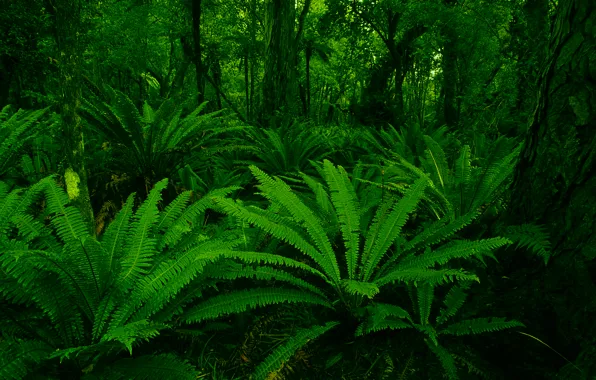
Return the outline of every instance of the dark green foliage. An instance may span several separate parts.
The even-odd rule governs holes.
[[[239,1],[178,0],[12,0],[1,3],[0,27],[0,379],[258,379],[275,380],[308,379],[593,379],[596,375],[596,284],[596,132],[595,2],[586,0],[462,1],[243,0]]]
[[[327,286],[318,289],[316,284],[309,285],[282,270],[269,272],[270,277],[302,289],[302,302],[317,303],[334,308],[342,320],[351,314],[360,320],[358,309],[366,308],[370,316],[368,321],[357,329],[356,336],[386,328],[398,329],[418,326],[399,320],[385,320],[389,315],[413,322],[408,313],[396,305],[381,306],[373,301],[377,295],[391,294],[393,288],[387,285],[395,283],[409,284],[418,289],[421,327],[427,325],[432,303],[432,289],[449,282],[477,280],[476,276],[461,269],[451,268],[447,265],[451,260],[464,259],[487,253],[510,242],[505,238],[495,238],[476,241],[455,241],[449,244],[438,244],[463,227],[456,218],[456,227],[437,230],[434,225],[409,241],[403,236],[402,231],[410,213],[414,212],[430,180],[426,177],[419,178],[399,200],[389,197],[371,210],[375,215],[369,225],[362,225],[362,219],[367,210],[362,210],[352,182],[344,169],[325,160],[322,172],[325,181],[319,186],[312,184],[315,202],[309,208],[280,178],[272,178],[256,167],[250,167],[258,182],[261,193],[272,205],[267,209],[243,205],[228,199],[215,199],[217,206],[229,215],[242,219],[295,248],[308,263],[300,265],[283,257],[249,252],[238,252],[236,259],[246,262],[251,255],[265,263],[304,269],[320,278]],[[291,291],[279,289],[279,296],[263,290],[238,291],[209,300],[204,307],[212,317],[219,315],[209,309],[227,309],[231,312],[243,310],[249,303],[243,299],[255,297],[250,293],[263,293],[263,301],[251,301],[253,305],[284,302],[282,296],[297,302]],[[516,322],[482,322],[478,319],[467,333],[476,333],[521,325]],[[320,215],[331,215],[338,228],[325,228]],[[266,361],[269,370],[279,365],[280,358],[269,357]],[[205,312],[200,309],[191,313],[186,317],[193,321]],[[448,315],[454,315],[456,310],[452,296],[448,305]],[[453,331],[444,328],[445,333],[457,334],[463,331],[454,324]],[[300,348],[291,339],[287,347]],[[429,335],[436,346],[437,335]],[[337,240],[337,235],[341,235],[342,245]],[[310,275],[303,279],[309,281]],[[422,331],[428,333],[426,326]]]

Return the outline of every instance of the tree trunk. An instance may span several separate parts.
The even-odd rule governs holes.
[[[513,51],[517,60],[517,87],[518,89],[516,107],[521,117],[521,121],[525,124],[530,116],[531,112],[536,100],[535,95],[537,91],[536,83],[540,75],[539,64],[536,63],[544,62],[547,52],[549,18],[548,20],[548,0],[528,0],[523,7],[521,19],[517,19],[512,23]]]
[[[308,45],[305,51],[305,57],[306,65],[305,69],[306,83],[306,116],[308,117],[310,116],[311,94],[310,70],[310,62],[312,55],[312,46]]]
[[[245,91],[246,112],[247,120],[251,120],[250,104],[249,83],[249,54],[248,49],[247,51],[243,58],[244,73]]]
[[[546,278],[541,281],[547,287],[539,297],[556,310],[562,320],[574,321],[572,330],[561,326],[559,333],[571,344],[593,344],[596,337],[596,326],[588,315],[596,315],[596,287],[593,282],[596,269],[596,148],[596,45],[595,40],[596,2],[584,0],[560,0],[550,40],[550,56],[543,69],[538,84],[538,103],[535,109],[515,175],[512,197],[512,212],[518,222],[535,222],[545,225],[551,236],[552,251],[555,255],[546,270]],[[596,362],[584,364],[584,370],[596,371]],[[583,378],[592,378],[587,372]]]
[[[443,122],[450,127],[455,127],[458,122],[458,108],[456,98],[456,92],[458,80],[457,65],[457,53],[456,48],[457,34],[453,27],[447,25],[443,29],[443,35],[445,39],[443,46],[442,61],[441,60],[443,75]]]
[[[194,47],[193,61],[196,69],[196,80],[198,95],[198,104],[204,103],[205,98],[205,87],[204,72],[202,62],[201,35],[201,22],[202,4],[202,0],[192,0],[192,24]]]
[[[256,0],[251,0],[251,11],[252,15],[251,20],[249,25],[250,29],[250,48],[249,52],[250,72],[250,112],[247,116],[250,121],[254,120],[255,116],[255,106],[254,102],[255,86],[255,80],[256,76],[255,69],[257,65],[256,58],[256,51],[255,53],[256,45]]]
[[[265,39],[267,46],[265,57],[265,70],[263,82],[263,100],[264,116],[267,120],[277,111],[282,110],[289,113],[294,113],[295,103],[297,96],[295,57],[296,51],[294,43],[295,3],[291,1],[281,0],[267,0],[266,34]]]
[[[79,42],[81,15],[81,7],[80,0],[60,0],[56,5],[56,40],[59,50],[60,88],[60,111],[62,119],[62,128],[64,148],[67,165],[65,172],[65,178],[68,195],[72,203],[78,207],[82,214],[90,234],[95,235],[93,210],[90,199],[85,164],[83,126],[77,111],[80,105],[81,93],[81,72],[80,61],[82,49]]]

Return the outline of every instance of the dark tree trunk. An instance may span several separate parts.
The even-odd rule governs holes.
[[[297,94],[295,59],[296,50],[294,44],[295,6],[294,1],[278,0],[268,0],[266,4],[267,8],[266,29],[265,41],[267,46],[265,57],[265,70],[263,82],[263,105],[265,118],[269,118],[277,111],[283,110],[290,113],[294,111]]]
[[[544,66],[538,82],[538,100],[516,171],[512,196],[512,213],[518,222],[535,222],[545,225],[551,236],[552,250],[555,255],[547,268],[542,283],[547,286],[540,298],[544,298],[550,307],[554,307],[560,320],[573,321],[573,328],[559,326],[559,334],[572,344],[584,344],[586,349],[596,341],[596,327],[589,315],[596,315],[596,287],[594,283],[596,268],[596,162],[596,38],[594,30],[596,23],[596,2],[583,0],[560,0],[556,19],[551,33],[549,58]],[[596,362],[584,363],[584,378],[595,376]]]
[[[64,151],[66,156],[67,165],[65,173],[65,179],[69,198],[79,208],[90,233],[95,235],[93,210],[91,204],[85,165],[83,126],[77,111],[80,105],[81,93],[81,70],[80,63],[82,48],[79,41],[81,16],[81,7],[80,0],[61,0],[56,3],[56,39],[59,51],[60,81],[60,111],[62,119]]]
[[[204,71],[202,61],[201,32],[201,22],[202,4],[202,0],[192,0],[192,24],[194,47],[193,61],[196,69],[196,80],[198,95],[198,103],[201,104],[205,99],[205,88]]]
[[[312,46],[308,45],[305,51],[305,57],[306,65],[305,69],[306,83],[306,114],[307,118],[310,114],[311,96],[311,89],[310,66],[310,62],[312,55]]]
[[[447,126],[452,127],[456,126],[458,122],[458,108],[456,95],[457,93],[458,73],[457,66],[457,35],[455,30],[450,26],[443,27],[443,35],[445,39],[443,46],[442,62],[443,80],[443,121]]]
[[[548,20],[548,0],[528,0],[522,10],[521,19],[516,19],[513,23],[512,29],[513,45],[513,52],[517,59],[517,86],[518,90],[516,106],[519,113],[522,118],[521,122],[526,123],[531,114],[532,108],[535,105],[537,89],[536,84],[540,74],[540,63],[544,62],[547,52],[549,18]]]

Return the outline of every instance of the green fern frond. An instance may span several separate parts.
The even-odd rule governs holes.
[[[186,209],[192,193],[191,191],[185,191],[180,194],[160,213],[160,217],[156,226],[157,231],[164,231],[168,229],[180,216]]]
[[[110,258],[110,266],[113,259],[119,259],[123,255],[123,251],[126,239],[128,236],[130,220],[133,214],[133,210],[135,194],[133,192],[128,198],[122,208],[117,214],[115,218],[108,226],[106,231],[101,239],[102,245],[106,251],[107,256]]]
[[[436,182],[443,189],[447,188],[450,184],[450,175],[448,171],[448,166],[444,151],[441,147],[433,138],[425,134],[424,138],[427,148],[425,152],[427,156],[427,165],[433,169],[429,171]]]
[[[331,308],[331,305],[324,299],[316,295],[307,293],[303,290],[299,290],[278,288],[256,288],[248,290],[237,291],[212,297],[186,312],[182,318],[185,323],[192,323],[217,318],[224,315],[243,312],[249,309],[253,309],[259,306],[263,306],[282,303],[307,303],[320,305]]]
[[[459,379],[458,373],[454,358],[445,348],[426,339],[425,338],[425,342],[427,346],[436,356],[439,360],[447,376],[451,380],[455,380]]]
[[[201,375],[194,366],[172,354],[160,354],[158,355],[146,355],[134,358],[129,358],[116,361],[109,367],[108,374],[117,374],[121,376],[125,379],[148,380],[195,380]]]
[[[522,224],[524,225],[511,226],[507,226],[502,233],[506,237],[510,239],[515,243],[517,248],[526,248],[531,252],[541,257],[544,261],[546,266],[551,256],[551,250],[550,237],[543,225],[529,224]]]
[[[38,365],[44,361],[53,349],[45,343],[38,341],[5,340],[0,342],[0,378],[7,380],[21,380]]]
[[[440,285],[446,282],[463,281],[479,281],[478,277],[463,270],[455,269],[443,269],[439,270],[423,269],[414,269],[402,270],[396,269],[374,281],[374,283],[381,287],[394,282],[402,282],[407,283],[426,282],[435,286]]]
[[[186,234],[196,227],[202,225],[203,221],[199,219],[207,209],[213,206],[213,198],[222,198],[239,189],[241,187],[232,186],[214,190],[213,190],[186,208],[178,218],[169,225],[169,227],[164,233],[162,238],[158,241],[156,249],[160,250],[166,247],[171,247],[178,243],[182,238]]]
[[[152,236],[152,232],[157,221],[158,215],[157,203],[161,200],[161,191],[167,187],[167,178],[156,184],[149,194],[145,202],[139,208],[135,214],[131,223],[129,239],[124,249],[125,254],[122,258],[121,265],[121,269],[119,281],[124,284],[133,282],[142,275],[147,273],[155,253],[157,240]]]
[[[370,243],[368,245],[370,251],[367,251],[365,244],[364,261],[364,267],[362,273],[362,280],[367,281],[373,276],[373,270],[381,260],[400,233],[408,218],[409,213],[413,211],[424,194],[424,190],[428,182],[426,178],[419,178],[407,192],[393,207],[386,219],[385,219],[374,244]]]
[[[361,336],[373,332],[381,331],[386,329],[395,330],[399,329],[412,328],[412,319],[408,312],[402,308],[396,305],[381,303],[377,303],[368,306],[367,309],[369,315],[357,328],[355,332],[355,336]],[[402,320],[404,319],[411,323]]]
[[[441,334],[458,335],[458,336],[498,331],[511,328],[520,327],[526,327],[523,323],[514,320],[508,321],[504,318],[491,317],[493,318],[479,318],[467,320],[452,324],[440,331]]]
[[[429,268],[437,264],[442,265],[455,258],[466,258],[480,254],[488,251],[492,251],[500,247],[510,244],[512,242],[505,238],[490,238],[481,240],[469,241],[456,241],[445,245],[433,251],[424,253],[418,256],[408,258],[397,264],[396,269],[400,270]]]
[[[356,269],[359,261],[360,241],[360,234],[359,223],[360,210],[356,195],[347,173],[341,166],[335,167],[330,161],[324,160],[324,169],[326,176],[326,180],[330,188],[331,198],[339,220],[346,250],[346,258],[348,278],[353,280],[356,275]]]
[[[302,347],[310,341],[316,339],[339,324],[338,322],[329,322],[322,326],[316,326],[298,331],[296,334],[283,344],[275,349],[255,370],[252,379],[257,380],[266,380],[269,374],[279,369],[281,365],[293,355],[295,351]]]
[[[43,125],[40,120],[46,113],[49,108],[32,111],[19,110],[8,119],[9,108],[5,106],[2,110],[4,116],[0,120],[0,175],[4,174],[13,167],[24,144],[40,131],[39,127]]]
[[[431,310],[432,305],[434,297],[434,287],[428,283],[424,283],[417,287],[418,303],[418,307],[420,319],[420,324],[424,325],[428,324],[428,320],[430,316]]]
[[[276,222],[269,217],[265,217],[265,213],[260,215],[244,207],[241,207],[229,199],[213,198],[216,203],[226,214],[238,217],[264,230],[279,239],[295,247],[308,256],[313,260],[322,268],[325,273],[325,277],[329,276],[328,270],[330,270],[328,263],[322,256],[320,252],[297,232],[293,229],[281,223]]]
[[[461,286],[455,285],[454,284],[445,297],[444,302],[446,308],[441,309],[440,313],[437,317],[436,322],[439,325],[443,324],[450,318],[456,315],[456,314],[466,301],[467,295]]]
[[[77,244],[89,234],[80,212],[75,206],[69,206],[69,200],[65,191],[57,185],[53,178],[49,177],[41,181],[45,184],[44,188],[46,196],[48,211],[53,214],[52,223],[54,226],[57,234],[63,241],[66,245]]]
[[[357,281],[358,280],[344,279],[341,283],[344,288],[348,294],[355,295],[365,296],[371,299],[379,293],[379,288],[374,283]]]
[[[495,141],[494,146],[489,155],[486,159],[482,168],[475,181],[476,185],[471,193],[467,210],[472,211],[476,209],[490,200],[494,192],[500,188],[502,183],[509,177],[513,171],[515,164],[515,160],[521,150],[521,143],[511,151],[511,144],[508,138],[501,137]]]
[[[147,341],[159,335],[160,331],[168,327],[165,325],[151,322],[146,320],[140,320],[135,322],[130,323],[114,328],[103,335],[100,342],[119,342],[127,349],[130,355],[132,355],[132,345],[138,341]]]
[[[480,215],[476,212],[470,212],[451,221],[439,220],[425,228],[423,232],[419,234],[413,239],[406,243],[404,247],[404,253],[414,252],[422,248],[436,244],[446,240],[462,229],[467,226]]]
[[[340,272],[336,257],[330,242],[322,226],[320,221],[308,207],[294,194],[289,186],[279,179],[274,180],[255,166],[251,166],[250,168],[254,176],[259,180],[261,188],[265,197],[282,205],[293,217],[298,222],[302,225],[315,244],[319,251],[322,258],[322,268],[327,275],[332,278],[335,283],[338,283],[340,279]]]
[[[241,278],[253,278],[257,280],[269,280],[282,281],[286,283],[306,290],[324,298],[326,297],[322,291],[316,287],[300,278],[292,275],[284,271],[269,267],[260,265],[253,267],[246,267],[239,264],[237,265],[229,265],[229,263],[216,268],[211,267],[208,276],[211,278],[234,280]]]
[[[222,257],[232,259],[236,259],[248,264],[260,264],[262,263],[268,265],[280,265],[292,268],[300,269],[315,275],[330,284],[332,284],[327,277],[321,272],[304,263],[279,255],[265,253],[263,252],[250,252],[246,251],[236,252],[232,251],[226,252],[225,251],[221,253]]]
[[[457,194],[457,204],[456,208],[462,213],[466,210],[465,205],[470,196],[471,176],[471,151],[469,146],[465,144],[462,148],[459,156],[455,163],[454,183]]]

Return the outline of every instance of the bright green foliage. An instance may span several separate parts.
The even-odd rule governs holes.
[[[23,147],[28,142],[38,134],[42,126],[47,127],[42,120],[48,111],[48,108],[31,111],[20,110],[12,115],[10,111],[10,106],[5,106],[0,112],[0,177],[5,175],[14,168]]]
[[[89,236],[77,209],[70,205],[64,190],[49,177],[25,191],[15,190],[8,193],[5,184],[0,185],[0,209],[13,217],[0,219],[0,260],[3,307],[0,311],[0,319],[6,336],[0,356],[0,378],[20,379],[47,359],[56,358],[68,362],[73,359],[82,364],[96,366],[104,356],[121,357],[123,348],[131,354],[134,347],[159,335],[162,330],[169,328],[178,306],[199,297],[202,290],[210,284],[206,279],[205,267],[218,260],[241,241],[232,232],[213,239],[194,233],[202,227],[198,216],[208,207],[204,199],[188,207],[189,193],[183,193],[161,211],[158,205],[168,180],[159,181],[137,210],[133,210],[134,195],[130,197],[100,240]],[[175,356],[169,354],[142,356],[114,362],[108,373],[116,378],[172,379],[193,378],[197,373]],[[46,194],[44,215],[50,216],[51,230],[28,214],[42,194]],[[213,194],[223,196],[234,189],[223,189]],[[190,296],[182,291],[188,287],[195,289]],[[101,365],[89,374],[103,371]],[[192,242],[184,239],[194,235]]]
[[[397,306],[380,303],[374,303],[367,307],[368,317],[357,329],[357,335],[361,335],[382,330],[415,329],[425,336],[424,340],[428,348],[436,355],[449,379],[459,379],[454,355],[449,350],[449,346],[445,347],[440,344],[441,335],[470,335],[503,330],[518,327],[525,327],[522,323],[513,320],[508,321],[503,318],[483,318],[467,319],[447,324],[449,320],[453,319],[465,302],[466,295],[465,291],[470,285],[465,282],[461,285],[453,285],[444,299],[444,307],[439,310],[435,322],[430,318],[433,312],[434,287],[428,283],[414,287],[417,295],[414,307],[415,312],[418,316],[417,323],[407,311]]]
[[[272,354],[268,356],[266,360],[258,366],[253,377],[256,380],[263,380],[267,379],[270,373],[275,373],[282,363],[290,357],[295,351],[303,346],[311,340],[313,340],[339,324],[336,322],[329,322],[322,326],[314,326],[310,328],[298,331],[296,334],[282,345],[275,349]]]
[[[157,179],[172,176],[188,157],[186,153],[197,152],[202,155],[211,154],[219,150],[224,150],[224,146],[220,144],[218,138],[221,134],[240,130],[244,128],[223,125],[213,119],[218,113],[201,114],[207,103],[204,103],[192,110],[192,100],[182,101],[173,98],[162,102],[157,110],[153,110],[149,104],[144,103],[142,115],[130,98],[120,91],[106,87],[106,100],[97,98],[92,101],[85,101],[83,111],[90,125],[103,135],[110,146],[112,162],[108,165],[117,173],[125,173],[130,176],[143,178],[151,183]]]
[[[419,292],[420,326],[431,328],[429,322],[434,288],[446,282],[478,280],[476,276],[464,270],[448,267],[452,259],[467,259],[485,254],[510,243],[506,238],[496,238],[473,241],[456,240],[442,245],[436,245],[447,239],[473,219],[467,215],[450,222],[446,221],[439,227],[433,223],[417,236],[409,240],[404,237],[403,228],[410,215],[424,196],[430,179],[421,176],[399,199],[388,197],[373,209],[363,211],[348,172],[326,160],[322,168],[324,183],[319,183],[307,176],[303,176],[309,187],[314,190],[315,203],[306,203],[280,178],[273,178],[252,165],[251,170],[259,182],[260,194],[271,202],[271,207],[267,209],[244,205],[225,198],[214,198],[217,208],[232,216],[246,221],[298,250],[306,260],[302,268],[322,279],[329,287],[312,292],[316,285],[307,286],[296,278],[281,271],[268,271],[268,276],[302,289],[301,302],[334,305],[341,301],[352,314],[368,304],[369,321],[357,331],[357,335],[387,328],[396,329],[412,327],[400,318],[412,321],[408,314],[396,305],[377,306],[373,300],[378,293],[390,291],[388,285],[394,283],[414,284]],[[211,317],[219,315],[209,308],[236,312],[259,304],[283,302],[284,293],[291,301],[300,302],[291,292],[280,290],[278,297],[272,291],[259,290],[237,291],[206,301],[205,306],[189,313],[186,318],[192,320],[202,319],[205,312]],[[260,257],[265,263],[297,268],[297,263],[281,256],[240,251],[235,259],[247,263],[249,256]],[[320,216],[330,214],[338,228],[329,228]],[[253,293],[266,295],[267,301],[245,301],[253,297]],[[364,215],[370,211],[374,213],[372,220]],[[341,235],[342,243],[336,242],[336,234]],[[369,225],[362,225],[362,220],[369,220]],[[309,275],[303,278],[309,282]],[[392,316],[399,319],[387,319]]]
[[[254,164],[267,172],[275,175],[294,174],[307,168],[309,160],[319,161],[331,154],[331,147],[329,139],[309,125],[283,123],[280,127],[268,129],[253,128],[249,130],[249,138],[252,144],[251,149],[256,156],[256,160],[249,160],[248,163]]]
[[[466,214],[485,210],[497,202],[511,180],[517,157],[521,149],[521,145],[514,146],[514,141],[503,137],[496,140],[486,157],[472,157],[470,147],[465,144],[461,149],[458,157],[451,163],[442,147],[431,136],[423,136],[426,143],[425,158],[421,163],[423,171],[429,175],[432,181],[431,192],[427,199],[433,211],[454,218],[460,217]],[[421,170],[402,159],[399,164],[415,179],[419,174]]]

